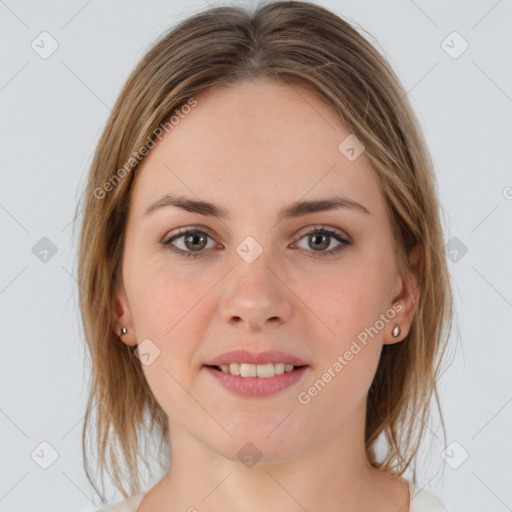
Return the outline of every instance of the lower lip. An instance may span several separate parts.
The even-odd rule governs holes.
[[[295,384],[301,379],[308,367],[303,366],[292,371],[270,377],[244,377],[232,375],[215,369],[211,367],[204,368],[212,375],[228,390],[238,395],[248,397],[261,397],[273,395]]]

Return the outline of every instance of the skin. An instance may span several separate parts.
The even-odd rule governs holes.
[[[161,352],[143,371],[156,398],[169,417],[172,469],[148,491],[138,511],[218,511],[235,509],[247,512],[275,509],[286,512],[309,510],[336,511],[408,511],[409,492],[405,481],[369,468],[363,443],[367,392],[374,377],[383,345],[402,341],[409,331],[418,294],[418,252],[411,253],[412,273],[399,273],[392,246],[391,221],[377,177],[364,151],[354,162],[346,158],[337,147],[350,133],[316,96],[296,87],[263,81],[254,81],[206,91],[195,98],[199,102],[145,158],[132,188],[122,267],[122,285],[116,292],[117,322],[129,330],[121,340],[132,347],[148,337]],[[301,382],[271,397],[243,398],[222,388],[202,365],[219,354],[237,348],[259,351],[277,349],[296,355],[310,365]],[[373,324],[396,303],[402,309],[306,406],[298,402],[297,394],[310,388],[350,345],[360,332]],[[340,194],[368,207],[370,214],[342,208],[285,220],[277,218],[278,209],[300,199],[319,199]],[[223,220],[168,206],[143,216],[144,210],[165,193],[181,194],[218,204],[230,212],[231,219]],[[175,247],[192,252],[197,246],[203,255],[195,259],[179,256],[161,244],[177,229],[186,226],[210,229],[206,247],[197,241],[186,245],[184,236],[174,241]],[[304,233],[315,224],[341,230],[353,243],[328,257],[320,254],[341,245],[333,236],[322,250]],[[264,252],[249,264],[235,250],[248,235],[255,239]],[[253,443],[263,455],[253,467],[245,467],[236,454],[247,442]],[[390,333],[397,323],[402,331],[397,339]]]

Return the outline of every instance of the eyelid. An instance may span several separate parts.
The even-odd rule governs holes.
[[[205,226],[199,225],[190,225],[188,226],[184,226],[176,229],[168,233],[163,239],[163,243],[167,242],[173,238],[193,232],[197,231],[199,232],[203,232],[213,239],[216,240],[212,230],[211,230]]]
[[[346,242],[351,244],[352,241],[348,234],[343,230],[328,225],[320,224],[315,224],[302,229],[298,238],[298,240],[309,234],[319,232],[319,231],[328,233],[328,234],[342,238]]]

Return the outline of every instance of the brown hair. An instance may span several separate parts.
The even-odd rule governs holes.
[[[86,441],[93,432],[97,435],[94,445],[103,484],[105,470],[125,497],[140,490],[139,455],[149,469],[146,455],[139,442],[155,432],[161,446],[168,447],[168,418],[153,396],[135,355],[118,337],[113,301],[115,286],[122,286],[120,269],[130,193],[138,163],[142,160],[139,149],[153,143],[159,128],[182,106],[206,89],[252,79],[269,79],[315,93],[362,143],[383,187],[393,226],[393,240],[400,270],[408,268],[408,254],[417,244],[421,250],[420,293],[412,326],[405,341],[384,346],[378,368],[368,394],[365,436],[368,461],[377,469],[401,475],[416,457],[433,395],[441,414],[436,382],[452,323],[452,295],[445,255],[433,165],[420,127],[398,78],[378,51],[347,22],[321,6],[302,1],[277,1],[257,5],[253,10],[230,6],[214,7],[190,16],[162,36],[145,54],[124,85],[98,143],[85,188],[76,210],[83,210],[78,256],[79,303],[92,365],[90,389],[82,436],[82,445],[87,477],[99,494],[90,470]],[[378,461],[374,445],[382,433],[386,441],[386,453]]]

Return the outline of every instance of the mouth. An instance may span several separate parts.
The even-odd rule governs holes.
[[[292,354],[278,350],[269,350],[261,352],[239,349],[224,353],[211,360],[207,360],[203,365],[204,370],[213,378],[213,382],[230,392],[246,398],[265,397],[276,394],[286,389],[297,385],[304,377],[310,367],[307,362]]]

